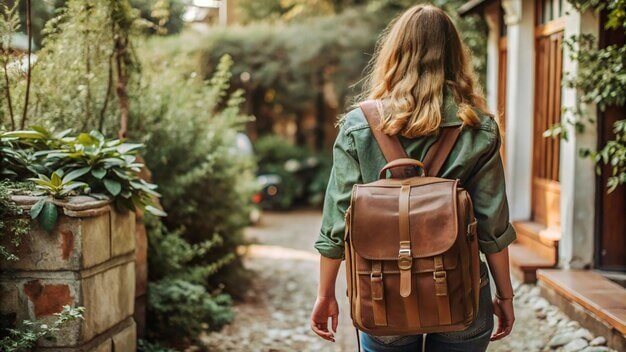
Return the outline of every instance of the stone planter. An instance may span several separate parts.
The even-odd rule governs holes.
[[[136,329],[133,317],[135,294],[135,214],[131,212],[122,213],[115,211],[108,201],[96,200],[90,197],[80,196],[70,198],[59,204],[59,219],[53,233],[48,233],[41,229],[37,223],[33,223],[30,232],[24,239],[16,254],[20,259],[15,262],[0,262],[0,319],[16,321],[37,319],[46,322],[54,321],[53,314],[61,311],[64,305],[85,307],[84,320],[69,323],[57,333],[55,341],[41,341],[37,351],[69,351],[130,352],[136,350]],[[29,209],[36,201],[34,197],[17,196],[13,198],[22,208]]]

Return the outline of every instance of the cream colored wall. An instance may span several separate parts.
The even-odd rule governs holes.
[[[594,162],[579,157],[579,149],[584,148],[595,149],[597,142],[597,129],[595,125],[591,125],[586,128],[585,133],[577,134],[570,127],[569,141],[562,141],[560,150],[561,226],[562,237],[559,246],[560,263],[562,267],[571,268],[585,268],[592,265],[594,253],[596,179]],[[566,39],[573,35],[588,33],[598,36],[599,24],[598,16],[590,10],[582,16],[565,1],[564,13],[567,13],[564,35]],[[574,89],[564,87],[562,91],[562,106],[568,108],[574,108],[581,94]],[[569,73],[575,73],[577,69],[577,63],[570,59],[567,48],[564,48],[563,63],[563,71]],[[596,121],[596,105],[584,107]],[[563,113],[562,120],[569,118],[568,113]]]
[[[534,44],[534,1],[524,0],[502,0],[502,6],[505,12],[505,21],[507,25],[507,53],[506,124],[506,142],[505,151],[507,161],[506,165],[507,189],[512,220],[528,220],[531,215],[531,185],[533,126],[533,100]]]

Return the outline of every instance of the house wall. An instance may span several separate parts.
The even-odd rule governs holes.
[[[507,179],[507,192],[510,205],[511,220],[526,220],[530,218],[531,212],[532,151],[533,131],[533,95],[534,49],[534,1],[514,0],[502,0],[502,6],[505,12],[504,20],[507,25],[507,57],[508,65],[507,69],[506,110],[506,143],[505,150],[507,161],[505,172]]]
[[[596,179],[594,162],[587,158],[580,158],[579,153],[580,148],[595,149],[597,142],[597,126],[589,125],[583,133],[570,133],[567,141],[561,140],[560,170],[561,196],[561,240],[559,246],[559,256],[561,266],[567,268],[587,268],[592,265],[594,252]],[[567,15],[564,33],[566,38],[583,33],[590,33],[598,37],[599,21],[598,15],[591,11],[581,14],[574,9],[568,2],[564,2],[565,7],[564,11]],[[562,105],[568,109],[574,108],[579,100],[581,93],[571,88],[564,86],[562,93]],[[563,65],[564,72],[574,73],[578,70],[577,63],[570,58],[567,48],[564,48]],[[595,105],[581,106],[597,122]],[[563,118],[572,117],[566,113]]]
[[[512,220],[530,220],[531,214],[534,103],[535,23],[534,0],[502,0],[501,5],[505,14],[504,20],[507,25],[507,69],[505,141],[507,189]],[[576,134],[571,130],[568,141],[561,141],[560,158],[560,189],[561,239],[559,245],[560,266],[568,268],[584,268],[592,265],[594,249],[595,184],[596,180],[593,161],[580,158],[578,153],[581,148],[595,148],[597,137],[595,126],[589,126],[584,133]],[[498,22],[493,13],[486,12],[486,17],[490,30],[488,47],[487,96],[490,107],[495,112],[497,103]],[[599,27],[599,19],[592,11],[581,15],[564,1],[566,18],[564,37],[585,33],[597,34]],[[571,88],[563,87],[562,94],[562,107],[573,108],[578,101],[580,93]],[[576,62],[572,61],[565,49],[563,56],[563,72],[569,74],[575,74],[577,69]],[[596,111],[595,106],[584,107],[593,118]],[[571,119],[571,115],[564,113],[562,120]]]

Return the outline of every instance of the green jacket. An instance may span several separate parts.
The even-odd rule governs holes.
[[[481,116],[481,123],[477,128],[465,127],[441,170],[441,177],[460,180],[462,186],[470,193],[478,223],[478,237],[481,251],[487,254],[497,252],[503,249],[516,239],[516,234],[510,223],[502,160],[499,152],[501,141],[498,125],[491,116]],[[355,108],[342,119],[339,132],[333,148],[333,165],[325,198],[321,231],[315,247],[323,256],[336,259],[344,259],[344,217],[350,202],[351,192],[354,184],[368,183],[376,180],[380,169],[386,164],[384,157],[361,110]],[[409,157],[422,161],[427,151],[437,138],[433,136],[410,139],[399,137]],[[461,122],[456,115],[458,108],[453,99],[447,95],[445,100],[442,126],[461,126]]]

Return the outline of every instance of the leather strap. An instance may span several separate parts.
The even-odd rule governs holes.
[[[398,261],[398,266],[400,270],[400,295],[405,298],[410,296],[411,292],[412,261],[411,242],[409,227],[409,212],[410,194],[411,186],[407,185],[403,185],[400,190],[399,203],[399,223],[400,235]]]
[[[406,153],[399,140],[396,136],[390,136],[382,132],[379,128],[381,122],[382,108],[381,102],[377,100],[368,100],[361,103],[360,106],[363,112],[375,138],[387,162],[402,158],[408,158]],[[426,176],[438,176],[441,168],[447,159],[459,136],[461,131],[459,127],[453,126],[441,128],[439,136],[432,146],[428,150],[423,162],[427,170]],[[402,169],[390,169],[393,178],[411,177],[416,176],[416,172],[414,168],[406,168]]]
[[[435,270],[433,273],[435,284],[435,291],[437,302],[439,318],[439,325],[451,325],[451,315],[447,284],[447,274],[444,268],[443,259],[441,255],[439,255],[434,257],[434,266]]]
[[[387,162],[391,162],[397,159],[408,158],[406,152],[397,137],[388,135],[382,132],[379,127],[381,123],[382,105],[380,101],[376,100],[367,100],[359,104],[365,116],[373,135],[381,150]],[[393,178],[404,178],[418,175],[413,167],[405,167],[401,169],[399,168],[391,169],[390,171]]]
[[[453,126],[449,127],[442,127],[437,139],[427,152],[423,162],[426,167],[426,175],[434,177],[438,176],[442,166],[448,157],[460,134],[461,130],[459,127]]]
[[[403,298],[403,300],[407,325],[410,328],[421,328],[421,319],[419,311],[419,307],[418,305],[419,299],[417,296],[418,291],[413,291],[409,297]]]
[[[374,322],[376,326],[387,326],[387,321],[385,304],[384,295],[384,285],[383,280],[382,265],[381,261],[372,261],[372,271],[370,275],[371,285],[372,308],[373,310]]]

